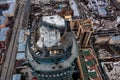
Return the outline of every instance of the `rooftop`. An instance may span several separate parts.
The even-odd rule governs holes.
[[[82,54],[80,54],[80,60],[82,69],[83,77],[84,75],[84,80],[102,80],[100,73],[97,66],[98,66],[97,63],[97,62],[92,50],[90,49],[83,49],[82,52]],[[83,54],[84,57],[82,57]],[[89,57],[88,58],[88,56],[89,56]],[[86,76],[87,76],[87,77],[86,78]]]
[[[83,32],[84,31],[89,31],[87,32],[92,31],[93,31],[93,25],[92,20],[83,20],[81,21],[80,19],[80,26]]]
[[[70,4],[72,5],[70,5],[74,12],[74,16],[80,16],[79,11],[77,7],[77,5],[75,1],[76,0],[70,0]]]
[[[102,62],[102,66],[104,69],[109,79],[110,80],[120,80],[120,62]]]
[[[8,18],[4,16],[0,16],[0,28],[6,27],[6,26],[8,22]]]
[[[1,28],[0,31],[0,41],[5,41],[7,37],[7,33],[9,29],[9,27],[4,27],[6,28]]]
[[[44,21],[53,25],[60,26],[65,26],[65,22],[63,18],[57,15],[52,15],[54,16],[44,16],[42,17],[43,21]]]

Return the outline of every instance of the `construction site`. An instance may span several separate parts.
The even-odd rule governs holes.
[[[120,80],[120,0],[0,0],[0,80]]]

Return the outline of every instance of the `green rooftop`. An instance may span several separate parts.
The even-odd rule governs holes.
[[[97,75],[97,73],[95,72],[88,72],[89,76],[92,78],[96,77]]]
[[[95,64],[94,60],[88,60],[87,62],[86,60],[86,65],[89,66],[93,66]]]
[[[86,56],[90,55],[90,52],[88,51],[83,51],[83,54]]]
[[[97,72],[89,72],[87,66],[92,66],[96,64],[96,61],[94,59],[86,61],[85,62],[85,58],[81,56],[85,55],[83,56],[89,56],[90,55],[90,51],[88,50],[84,50],[83,49],[82,54],[78,55],[80,56],[81,65],[84,78],[84,80],[90,80],[90,78],[93,78],[97,76]]]

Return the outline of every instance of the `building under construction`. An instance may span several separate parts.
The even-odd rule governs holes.
[[[30,64],[34,72],[32,73],[40,80],[71,80],[75,65],[74,64],[75,59],[77,58],[77,53],[78,55],[77,49],[76,42],[72,33],[68,28],[70,27],[66,24],[66,23],[64,19],[57,15],[52,15],[54,16],[43,16],[40,20],[38,24],[30,29],[30,35],[28,39],[27,46],[27,56],[29,60],[29,64]]]
[[[58,80],[119,80],[120,78],[119,70],[120,62],[120,4],[120,0],[0,0],[0,80]]]
[[[65,1],[63,0],[63,2],[55,1],[51,1],[46,3],[46,6],[44,3],[43,7],[45,7],[41,13],[39,10],[40,8],[38,7],[42,6],[43,2],[39,2],[42,5],[37,4],[36,6],[36,4],[32,6],[31,16],[30,19],[34,22],[30,23],[33,25],[30,28],[30,34],[27,43],[27,59],[29,60],[28,63],[31,67],[33,70],[32,74],[38,79],[47,80],[53,80],[57,79],[62,80],[70,80],[73,78],[74,80],[74,75],[72,74],[77,74],[76,77],[78,77],[80,79],[87,80],[85,79],[84,79],[86,73],[79,73],[81,72],[83,68],[80,68],[81,64],[84,64],[84,61],[81,61],[79,58],[77,63],[78,53],[79,53],[82,55],[79,51],[78,49],[85,48],[89,46],[90,44],[89,40],[94,30],[93,29],[93,25],[92,20],[90,20],[78,19],[79,15],[78,14],[76,19],[73,18],[77,16],[73,14],[75,13],[74,12],[78,13],[77,12],[71,9],[75,9],[72,6],[70,7],[69,1]],[[94,60],[90,61],[91,65],[89,65],[95,67],[94,68],[93,71],[96,71],[94,72],[89,72],[88,80],[90,79],[97,80],[102,80],[102,78],[98,69],[96,65],[97,59],[95,63],[94,61],[95,58],[94,54],[91,56],[94,58],[89,57]],[[84,77],[81,78],[81,74],[84,75]],[[32,20],[33,18],[31,17],[35,16],[34,20]],[[85,66],[86,64],[83,66],[85,67],[89,67],[87,66]],[[71,2],[71,5],[74,5],[74,3],[72,4]],[[76,43],[78,40],[78,44]],[[35,3],[34,0],[33,3]],[[82,56],[78,57],[81,58],[81,57]],[[88,62],[88,64],[89,64],[89,60]],[[78,45],[79,47],[76,46]],[[89,70],[88,68],[88,70],[87,73]]]

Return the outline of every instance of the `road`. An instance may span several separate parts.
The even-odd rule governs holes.
[[[0,78],[0,80],[11,80],[12,78],[13,73],[14,69],[15,59],[16,59],[17,47],[19,35],[20,30],[22,26],[23,18],[22,14],[24,13],[24,2],[25,4],[24,0],[21,0],[18,4],[19,8],[18,6],[18,13],[16,17],[15,23],[13,29],[11,38],[7,53],[6,54],[5,63],[4,61],[3,67],[1,73],[2,71]]]

